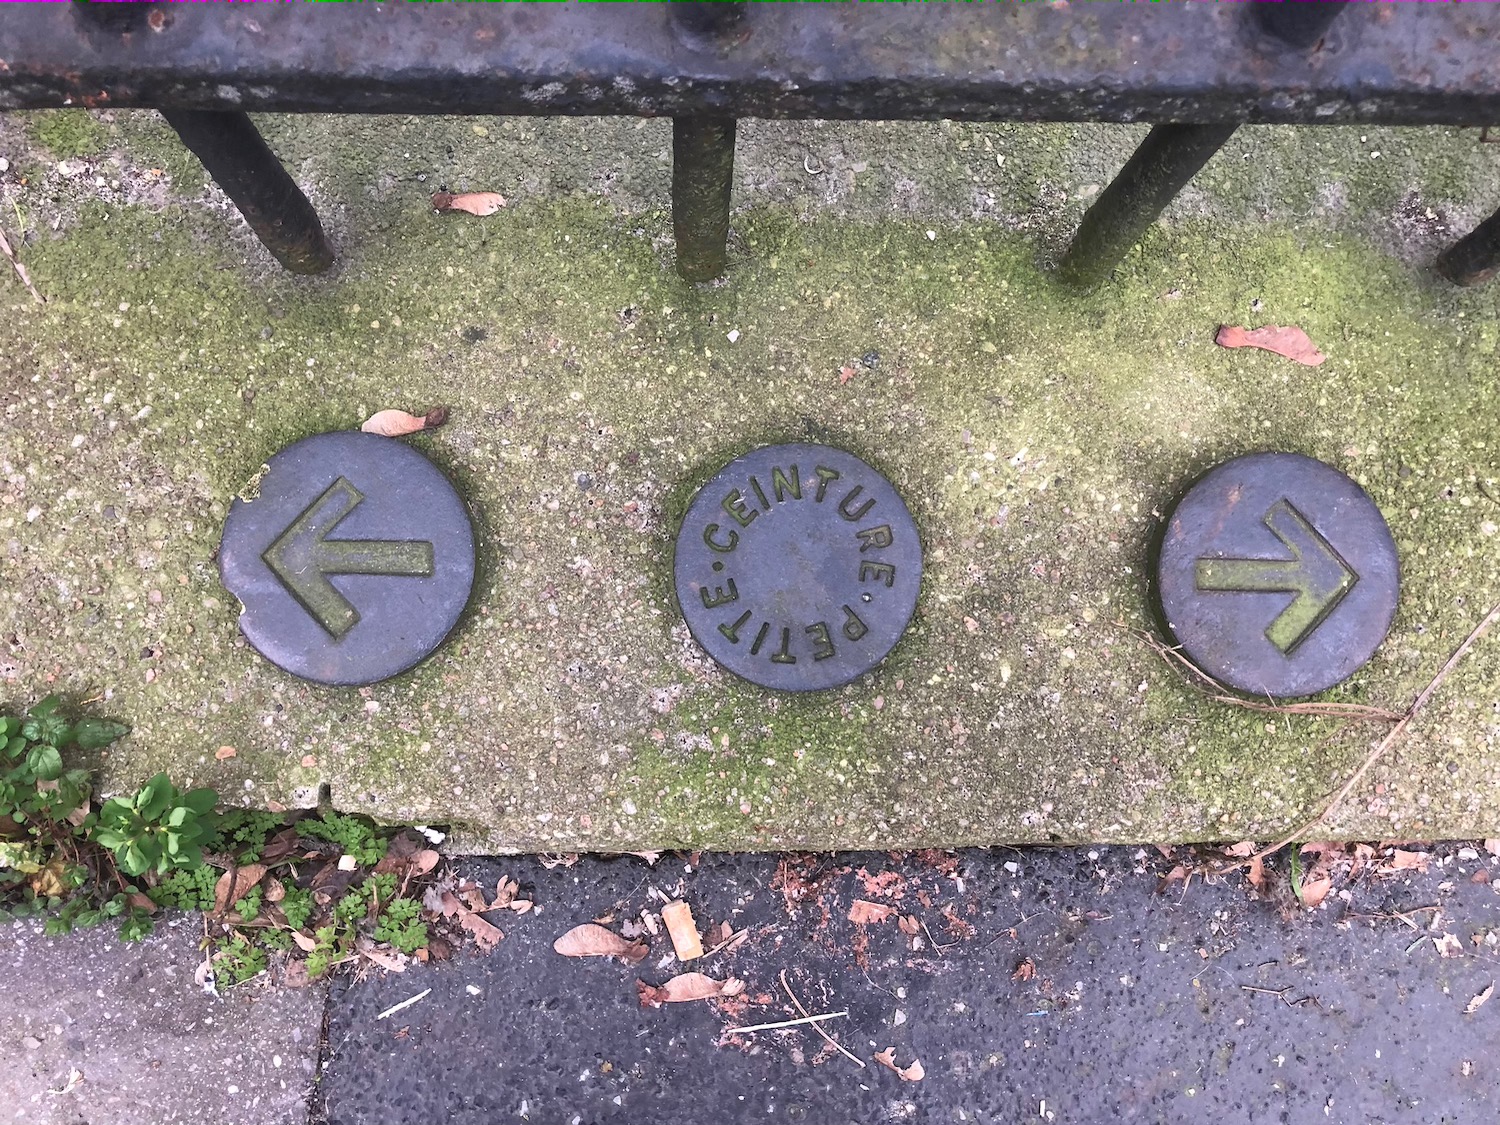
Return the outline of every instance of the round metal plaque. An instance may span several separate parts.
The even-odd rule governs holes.
[[[1377,506],[1356,483],[1335,468],[1299,454],[1265,453],[1239,457],[1213,469],[1193,485],[1171,513],[1156,574],[1160,606],[1173,636],[1192,663],[1226,686],[1257,697],[1290,698],[1320,692],[1346,679],[1370,659],[1390,629],[1398,599],[1399,567],[1394,540]]]
[[[219,558],[222,584],[243,604],[240,629],[258,652],[293,675],[324,684],[359,685],[380,681],[414,666],[438,647],[457,622],[471,591],[475,565],[473,535],[464,503],[442,472],[420,453],[397,440],[359,432],[337,432],[307,438],[273,455],[252,499],[235,498],[225,523]]]
[[[696,493],[679,529],[674,564],[676,593],[693,636],[723,667],[760,686],[785,691],[810,691],[844,685],[881,663],[902,636],[914,611],[920,585],[922,557],[920,538],[907,507],[888,480],[865,462],[842,450],[810,443],[762,447],[732,461]]]

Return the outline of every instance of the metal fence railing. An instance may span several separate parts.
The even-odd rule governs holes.
[[[1161,5],[1019,2],[938,4],[677,2],[657,5],[541,4],[365,4],[337,6],[108,4],[39,5],[9,12],[0,23],[0,110],[71,106],[158,109],[195,152],[271,253],[290,271],[316,274],[335,258],[313,208],[254,129],[249,111],[291,112],[671,116],[674,123],[673,215],[678,271],[690,281],[711,279],[725,268],[736,122],[740,117],[866,119],[1150,122],[1151,133],[1087,213],[1058,270],[1080,286],[1101,282],[1176,194],[1243,123],[1500,125],[1500,4],[1399,5],[1309,0],[1236,4],[1185,0]],[[1459,285],[1477,284],[1500,271],[1499,211],[1438,257],[1437,271]]]

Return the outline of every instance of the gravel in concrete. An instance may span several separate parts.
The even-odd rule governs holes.
[[[139,944],[125,944],[109,926],[57,938],[44,938],[39,920],[17,921],[0,929],[0,1119],[38,1125],[159,1125],[214,1122],[223,1125],[279,1125],[304,1122],[318,1054],[327,988],[263,988],[251,983],[215,996],[196,983],[201,927],[197,916],[180,916]]]

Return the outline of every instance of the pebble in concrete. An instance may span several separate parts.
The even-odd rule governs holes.
[[[0,929],[0,1103],[5,1118],[37,1125],[74,1125],[81,1121],[126,1125],[168,1125],[214,1121],[247,1125],[274,1125],[303,1121],[317,1062],[327,986],[269,987],[258,981],[213,993],[196,982],[201,924],[196,915],[178,915],[140,943],[123,943],[111,925],[53,938],[43,936],[41,920],[15,921]]]

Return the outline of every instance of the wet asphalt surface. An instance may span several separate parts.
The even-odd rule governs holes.
[[[1191,853],[1122,848],[852,854],[838,857],[719,856],[592,860],[547,869],[535,858],[461,860],[460,871],[492,890],[502,874],[518,880],[539,911],[489,915],[507,935],[487,956],[465,944],[447,962],[333,984],[313,1119],[341,1125],[380,1121],[601,1123],[800,1122],[1209,1122],[1490,1123],[1500,1117],[1500,1001],[1474,1004],[1500,974],[1500,865],[1478,845],[1437,847],[1426,870],[1394,870],[1387,851],[1352,873],[1348,861],[1334,867],[1334,888],[1318,910],[1302,909],[1275,863],[1258,892],[1238,873],[1211,884],[1161,878]],[[651,951],[641,963],[559,957],[551,943],[571,926],[597,918],[632,933],[675,896],[690,902],[708,948],[726,920],[745,941],[686,966],[675,961],[666,931],[643,937]],[[658,986],[685,968],[746,982],[739,997],[642,1007],[637,980]],[[808,1011],[849,1013],[821,1024],[863,1067],[837,1052],[808,1027],[735,1034],[732,1027],[797,1018],[781,974]],[[850,922],[855,899],[893,909],[885,921]],[[872,1058],[889,1047],[897,1068],[920,1062],[922,1077],[912,1082]],[[382,1019],[381,1012],[430,988],[420,1000]]]

